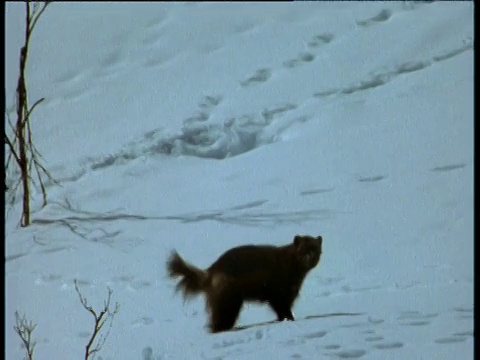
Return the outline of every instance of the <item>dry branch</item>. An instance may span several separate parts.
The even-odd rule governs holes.
[[[31,336],[37,324],[33,324],[31,321],[27,321],[26,316],[20,317],[18,313],[19,312],[15,312],[16,325],[13,327],[15,332],[19,335],[21,339],[27,353],[27,360],[33,360],[33,355],[34,349],[36,342],[32,340]]]
[[[91,336],[85,348],[85,360],[88,360],[92,355],[92,360],[96,354],[100,351],[104,344],[110,332],[113,321],[114,316],[118,313],[119,309],[119,305],[117,302],[113,311],[113,313],[110,309],[110,305],[111,295],[113,291],[108,287],[108,292],[107,299],[104,303],[104,308],[98,314],[92,307],[87,304],[86,298],[82,296],[78,287],[78,283],[76,279],[74,281],[76,291],[79,297],[80,301],[82,305],[94,318],[94,328]],[[100,336],[95,346],[92,347],[95,340],[98,335],[99,335],[102,328],[108,320],[110,320],[110,323],[107,332],[103,335]]]
[[[26,78],[25,74],[27,65],[28,53],[31,35],[40,17],[44,12],[51,1],[41,2],[34,2],[32,7],[32,2],[26,1],[25,34],[25,41],[23,46],[20,51],[19,74],[16,91],[16,111],[17,119],[15,127],[11,124],[7,111],[7,117],[14,134],[13,142],[5,133],[4,141],[8,146],[10,153],[6,165],[7,170],[12,156],[13,156],[20,170],[21,181],[23,192],[23,207],[20,226],[26,226],[30,225],[30,182],[34,182],[31,176],[32,171],[32,167],[34,167],[41,188],[43,199],[43,206],[47,205],[47,198],[46,189],[43,180],[43,175],[57,184],[50,174],[40,162],[41,155],[34,146],[30,122],[30,116],[35,109],[45,98],[38,99],[30,108],[28,105],[28,96]]]

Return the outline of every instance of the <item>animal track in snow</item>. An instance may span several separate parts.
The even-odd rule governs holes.
[[[254,211],[250,210],[266,203],[266,200],[259,200],[223,209],[175,215],[157,216],[150,216],[120,213],[113,211],[99,213],[83,211],[84,212],[67,212],[67,216],[63,206],[60,210],[61,217],[56,217],[51,215],[45,218],[37,218],[32,219],[32,224],[43,225],[55,224],[69,227],[71,231],[78,235],[83,239],[110,246],[119,246],[118,239],[112,240],[120,231],[116,231],[109,233],[102,229],[97,227],[96,229],[104,232],[103,237],[90,239],[92,238],[87,237],[92,231],[81,230],[85,225],[92,226],[99,223],[107,223],[119,220],[141,221],[152,220],[177,221],[184,223],[190,223],[206,221],[211,221],[248,226],[271,226],[281,224],[298,224],[311,221],[316,221],[328,218],[334,214],[334,210],[324,209],[314,209],[297,211],[277,212],[267,212],[260,210]],[[128,239],[119,244],[130,247],[138,245],[138,239]],[[149,283],[138,282],[131,285],[133,289],[149,286]],[[120,280],[124,282],[128,280]]]
[[[71,89],[67,89],[63,94],[64,95],[60,98],[62,99],[51,100],[53,101],[48,105],[54,106],[58,101],[65,100],[70,102],[73,101],[77,101],[85,98],[93,93],[93,91],[91,88],[87,88],[85,83],[81,84],[77,84],[71,87]]]
[[[387,343],[375,344],[373,347],[380,350],[388,350],[392,349],[399,348],[403,347],[403,343],[399,342],[389,342]]]
[[[344,350],[334,353],[335,356],[341,359],[354,359],[359,358],[366,354],[366,351],[362,349],[347,349],[349,350]]]
[[[62,280],[62,276],[58,274],[44,274],[40,276],[35,282],[36,285],[42,285],[48,283],[54,283],[59,281]]]
[[[363,177],[358,178],[358,182],[377,182],[382,180],[386,178],[386,176],[380,175],[377,176]]]
[[[276,107],[269,109],[264,109],[261,114],[266,121],[270,122],[275,118],[279,117],[285,113],[291,110],[297,109],[297,105],[288,103],[287,104]]]
[[[391,73],[381,73],[372,75],[369,79],[360,81],[361,82],[356,83],[344,88],[340,91],[343,94],[351,94],[360,91],[368,90],[377,87],[384,85],[389,81],[391,77]]]
[[[313,189],[305,190],[300,192],[300,195],[304,196],[308,196],[330,192],[334,190],[334,188],[321,188],[315,189],[315,188]]]
[[[31,253],[25,252],[21,252],[23,253],[20,253],[9,255],[5,257],[5,263],[15,260],[19,259],[25,256],[27,256]]]
[[[216,106],[221,102],[222,98],[221,96],[205,96],[203,101],[199,104],[199,107],[209,110]]]
[[[339,90],[333,89],[328,89],[330,90],[325,90],[314,93],[313,96],[317,98],[329,97],[330,96],[339,93]]]
[[[341,323],[330,331],[323,330],[309,331],[290,338],[281,343],[286,346],[315,345],[325,357],[345,359],[368,358],[370,352],[380,352],[388,357],[393,356],[402,357],[402,348],[409,344],[399,339],[390,339],[386,336],[378,333],[372,327],[362,330],[356,330],[357,327],[366,325],[377,326],[384,323],[383,319],[368,315],[368,323],[351,322],[349,317],[346,318],[347,322]],[[473,330],[453,332],[445,336],[426,340],[442,346],[461,344],[473,338]],[[417,311],[406,311],[400,313],[397,319],[403,325],[419,326],[411,322],[424,321],[429,323],[441,314],[437,313],[424,313]],[[327,341],[331,338],[341,339],[344,331],[351,332],[358,332],[364,340],[364,346],[360,345],[353,346],[339,342]],[[216,348],[231,348],[237,345],[244,345],[254,340],[251,333],[245,332],[251,339],[225,339],[223,343],[216,344]],[[258,330],[264,335],[270,326],[282,325],[275,321],[271,321],[233,330],[246,330],[260,326]],[[303,319],[297,319],[297,329],[302,329],[302,322],[308,319],[312,320],[350,314],[347,313],[329,314],[308,316]],[[452,309],[452,314],[467,314],[471,316],[473,312],[471,308],[465,307],[457,307]],[[296,353],[290,356],[302,358]],[[358,313],[353,313],[349,315],[366,315]],[[383,325],[377,329],[385,329]],[[419,329],[421,333],[425,329]],[[254,338],[258,340],[259,336]]]
[[[157,43],[161,38],[161,34],[156,32],[153,32],[149,34],[146,34],[144,38],[143,37],[142,42],[144,45],[151,46]]]
[[[470,331],[467,331],[455,333],[452,335],[459,336],[472,336],[472,337],[474,336],[474,332],[472,330],[468,330]]]
[[[336,350],[341,348],[341,346],[337,344],[328,344],[330,345],[326,345],[323,347],[327,350]]]
[[[416,0],[418,1],[406,1],[402,2],[402,5],[403,9],[408,10],[414,10],[425,5],[431,4],[437,1],[433,0],[422,1]]]
[[[63,84],[74,83],[80,80],[84,77],[84,73],[80,71],[74,70],[70,70],[68,71],[63,73],[55,80],[54,81],[59,84]]]
[[[366,78],[349,85],[342,88],[321,90],[313,94],[313,97],[321,99],[334,95],[349,95],[357,92],[369,90],[388,84],[399,76],[404,75],[418,71],[420,71],[433,65],[437,62],[447,60],[464,52],[473,49],[473,43],[471,39],[468,39],[463,41],[461,46],[448,50],[446,50],[437,55],[433,56],[431,59],[423,60],[408,61],[395,66],[390,70],[384,70],[372,73]]]
[[[134,326],[145,326],[150,325],[154,323],[154,320],[150,317],[145,317],[147,316],[143,317],[142,317],[133,321],[132,324]]]
[[[314,339],[323,337],[328,333],[325,331],[316,331],[318,332],[311,333],[304,335],[304,338],[307,339]]]
[[[370,316],[368,318],[368,322],[371,324],[376,325],[380,324],[384,322],[384,319],[379,318],[375,318]]]
[[[289,69],[295,68],[304,64],[309,63],[314,61],[316,57],[313,53],[309,52],[300,52],[296,58],[287,60],[282,63],[283,67]],[[319,47],[329,43],[333,40],[334,36],[332,33],[325,33],[323,34],[315,35],[307,42],[307,46],[310,50],[314,50]]]
[[[254,22],[250,22],[250,21],[246,19],[241,23],[239,23],[234,26],[234,33],[240,34],[244,34],[249,32],[256,28],[258,25],[258,24]]]
[[[449,337],[445,337],[436,339],[433,341],[438,344],[449,344],[461,342],[463,342],[468,338],[461,336],[453,336]]]
[[[153,52],[152,55],[148,57],[147,58],[142,65],[148,68],[153,68],[164,65],[173,59],[174,56],[162,51],[159,52],[155,54]]]
[[[192,116],[184,120],[184,124],[192,124],[196,122],[203,122],[209,119],[212,111],[216,106],[220,104],[222,97],[220,96],[205,96],[202,102],[198,106],[200,110]]]
[[[383,340],[385,338],[382,336],[370,336],[365,338],[365,341],[370,342],[375,342]]]
[[[141,40],[143,44],[148,46],[153,45],[159,41],[163,34],[163,30],[167,19],[167,15],[162,15],[157,17],[149,22],[146,27],[142,40]]]
[[[113,282],[118,283],[122,286],[124,286],[129,290],[134,291],[144,289],[151,286],[151,282],[146,280],[135,280],[133,276],[124,275],[122,276],[112,278]]]
[[[315,60],[315,55],[314,55],[310,53],[301,53],[296,57],[298,58],[293,59],[283,62],[283,66],[286,68],[294,68],[306,63],[313,62],[311,61]]]
[[[387,9],[383,9],[376,15],[372,17],[365,20],[356,21],[358,25],[364,27],[379,23],[384,22],[390,19],[392,15],[391,11]]]
[[[451,164],[442,166],[438,166],[431,169],[431,171],[436,172],[447,172],[460,169],[465,167],[467,165],[464,163],[454,163],[456,164]]]
[[[394,71],[398,74],[401,74],[408,73],[424,69],[425,68],[430,65],[431,65],[431,62],[427,61],[412,61],[410,62],[406,62],[397,66]]]
[[[325,33],[323,34],[315,35],[308,41],[307,46],[310,48],[314,49],[326,44],[330,43],[333,40],[334,36],[332,33]]]
[[[463,45],[455,49],[447,50],[433,57],[433,60],[437,62],[447,60],[451,58],[461,54],[466,51],[471,50],[473,50],[473,39],[469,38],[463,41]]]
[[[254,75],[245,80],[240,82],[241,86],[244,87],[248,87],[259,84],[264,83],[271,77],[272,73],[271,69],[266,68],[262,68],[262,69],[257,70]]]
[[[416,311],[408,311],[402,313],[397,319],[401,325],[412,326],[422,326],[429,325],[433,319],[435,318],[440,314],[436,313],[430,313],[426,314]]]
[[[106,56],[104,58],[101,63],[101,67],[104,68],[108,67],[109,68],[115,67],[119,64],[124,60],[124,56],[123,52],[121,48],[117,47]]]
[[[299,108],[296,104],[286,103],[265,109],[258,114],[245,114],[235,117],[228,118],[223,121],[210,121],[211,115],[215,108],[221,104],[222,96],[216,95],[209,95],[204,97],[198,106],[198,111],[183,121],[184,125],[179,134],[166,134],[160,129],[155,129],[147,132],[140,139],[131,142],[115,153],[98,158],[89,158],[83,171],[71,177],[72,181],[78,179],[85,174],[88,169],[97,170],[123,163],[145,156],[162,154],[167,155],[183,155],[206,158],[221,159],[238,155],[275,141],[281,133],[293,125],[307,121],[310,117],[304,116],[290,117],[286,120],[279,122],[289,112]]]
[[[455,314],[455,317],[459,319],[465,319],[469,320],[473,319],[473,309],[469,308],[457,307],[453,309]]]

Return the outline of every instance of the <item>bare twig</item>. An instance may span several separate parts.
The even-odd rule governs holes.
[[[19,164],[20,166],[20,161],[19,157],[16,152],[14,148],[14,144],[12,144],[12,143],[6,134],[5,135],[5,143],[9,146],[10,152],[10,153],[15,159],[18,165]],[[7,168],[8,166],[8,161],[10,160],[7,160]]]
[[[11,142],[5,132],[4,136],[5,138],[4,142],[8,144],[10,149],[10,150],[5,166],[5,170],[8,169],[12,156],[16,156],[17,163],[18,165],[18,156],[14,150],[17,138],[15,136]],[[16,133],[15,127],[13,125],[11,121],[9,111],[5,110],[8,122],[13,133]]]
[[[37,1],[34,5],[33,13],[30,20],[31,21],[31,25],[29,29],[29,33],[31,34],[39,18],[45,10],[46,8],[52,1],[45,1],[43,4],[43,6],[40,11],[37,12],[39,3]]]
[[[37,100],[27,113],[25,116],[25,122],[28,122],[30,114],[32,113],[36,106],[45,100],[45,98],[40,98],[42,99]],[[31,133],[30,130],[29,133]]]
[[[94,327],[92,335],[87,344],[85,348],[85,360],[88,360],[91,355],[93,359],[97,353],[101,350],[110,332],[113,321],[114,316],[118,313],[119,309],[119,304],[117,303],[115,304],[115,308],[112,313],[110,310],[110,305],[111,295],[113,291],[109,287],[108,290],[107,300],[104,303],[104,307],[99,314],[90,306],[87,303],[86,298],[82,296],[78,287],[78,282],[75,278],[74,282],[76,291],[79,297],[80,301],[82,305],[94,318]],[[107,320],[111,320],[107,331],[105,335],[100,335],[99,339],[93,348],[92,347],[96,338],[99,334],[102,328],[105,324]]]
[[[36,342],[32,340],[31,335],[37,325],[32,322],[27,320],[25,315],[21,318],[17,311],[15,314],[16,325],[13,327],[15,332],[19,335],[21,339],[27,353],[27,360],[33,360],[33,355],[34,349]]]
[[[36,161],[35,163],[36,164],[35,169],[37,174],[38,180],[39,178],[40,186],[42,191],[43,201],[42,207],[45,207],[47,204],[47,199],[46,190],[43,182],[39,171],[38,168]]]

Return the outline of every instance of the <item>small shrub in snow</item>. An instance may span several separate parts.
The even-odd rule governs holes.
[[[13,327],[15,331],[20,337],[25,348],[27,354],[26,359],[29,360],[33,360],[33,354],[36,343],[37,342],[33,341],[31,336],[37,325],[32,322],[27,320],[25,314],[22,318],[16,311],[15,316],[16,325]]]
[[[110,332],[114,317],[119,312],[119,303],[116,303],[113,311],[110,310],[110,305],[111,295],[113,291],[108,287],[108,292],[107,299],[104,304],[104,308],[98,314],[93,308],[88,306],[86,298],[82,296],[79,289],[77,280],[74,280],[76,292],[79,296],[81,304],[94,318],[94,328],[91,336],[85,348],[85,360],[87,360],[91,357],[93,359],[103,346]],[[107,332],[100,336],[94,345],[95,340],[100,333],[107,320],[110,320]]]

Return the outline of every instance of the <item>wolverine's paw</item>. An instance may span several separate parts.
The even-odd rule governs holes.
[[[292,311],[289,311],[287,314],[286,319],[289,321],[294,321],[295,319]]]
[[[277,320],[280,321],[285,321],[283,320],[291,321],[295,321],[295,319],[292,313],[285,315],[281,317],[277,317]]]

